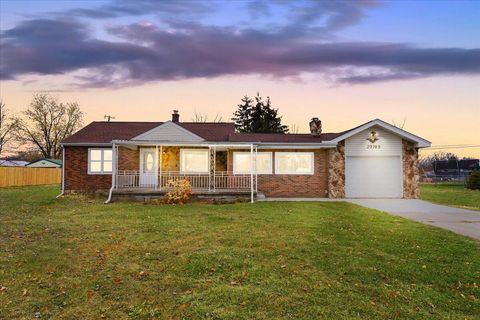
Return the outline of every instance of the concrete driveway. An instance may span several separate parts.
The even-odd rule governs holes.
[[[346,201],[366,207],[386,212],[395,215],[414,220],[423,223],[436,226],[442,228],[473,238],[480,239],[480,211],[473,211],[457,208],[434,204],[426,201],[409,199],[346,199]]]

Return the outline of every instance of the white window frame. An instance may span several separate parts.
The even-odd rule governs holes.
[[[254,155],[258,154],[257,155],[261,153],[264,154],[269,154],[270,156],[270,166],[269,170],[265,171],[261,171],[253,172],[259,175],[264,175],[273,174],[273,152],[271,152],[257,151],[257,152],[253,154],[256,162],[256,156]],[[236,156],[239,154],[248,154],[250,157],[250,152],[242,151],[236,151],[234,152],[233,153],[233,174],[250,174],[250,171],[238,171],[236,168]],[[257,169],[257,163],[255,163],[255,169]]]
[[[102,175],[111,174],[113,169],[113,149],[111,148],[88,148],[88,159],[87,166],[88,174],[91,175]],[[97,150],[101,151],[101,159],[99,160],[91,160],[91,151],[93,150]],[[91,163],[93,162],[97,162],[101,164],[101,171],[91,171]],[[107,149],[108,150],[112,151],[112,160],[105,160],[104,157],[104,153]],[[104,171],[104,163],[107,162],[111,162],[112,164],[112,170],[108,171]]]
[[[275,152],[275,174],[278,175],[314,175],[315,169],[314,164],[315,160],[315,156],[314,152]],[[294,172],[290,171],[284,172],[279,172],[279,168],[278,167],[279,163],[279,158],[280,157],[276,156],[280,154],[309,154],[311,157],[311,170],[308,172]]]
[[[195,149],[181,148],[180,151],[180,172],[183,173],[209,173],[210,171],[210,162],[211,162],[210,158],[210,154],[208,149]],[[183,166],[184,162],[182,159],[186,151],[196,153],[206,153],[207,155],[207,169],[204,171],[188,171],[184,170]]]

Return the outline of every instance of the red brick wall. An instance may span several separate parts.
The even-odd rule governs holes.
[[[326,149],[321,149],[313,150],[314,154],[314,175],[279,175],[275,174],[275,151],[281,151],[312,152],[312,150],[301,150],[283,149],[281,150],[270,150],[273,154],[273,174],[269,175],[258,175],[258,190],[263,193],[268,197],[327,197],[328,178],[327,161],[327,153]],[[228,151],[228,171],[233,171],[233,150]]]
[[[65,191],[88,191],[105,190],[111,188],[111,174],[101,175],[88,175],[88,147],[75,147],[67,146],[65,149],[64,177]]]
[[[327,193],[327,153],[325,149],[318,149],[313,151],[315,155],[314,162],[314,175],[276,175],[275,172],[270,175],[258,175],[258,190],[267,196],[272,197],[326,197]],[[65,147],[65,191],[84,191],[107,190],[111,187],[111,174],[99,175],[88,175],[88,147]],[[120,147],[119,150],[118,164],[119,170],[139,170],[139,151]],[[228,171],[232,171],[233,159],[233,150],[228,151]],[[268,150],[273,152],[273,165],[275,161],[275,151],[286,151],[311,152],[311,150],[301,150],[284,149],[280,150]]]
[[[131,170],[138,171],[140,167],[139,166],[139,149],[134,150],[124,147],[119,147],[118,150],[118,170]]]

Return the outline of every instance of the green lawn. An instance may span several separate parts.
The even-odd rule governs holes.
[[[463,185],[455,184],[422,184],[420,196],[422,200],[425,200],[441,204],[458,207],[471,210],[480,210],[480,190],[472,190],[466,189]]]
[[[127,203],[102,204],[100,199],[88,201],[80,197],[53,199],[59,191],[57,187],[0,188],[0,319],[36,318],[93,319],[261,319],[414,319],[478,319],[480,312],[480,242],[442,230],[346,203],[258,203],[254,204],[161,206]]]

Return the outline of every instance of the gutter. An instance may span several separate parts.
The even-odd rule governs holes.
[[[202,143],[194,142],[185,142],[181,143],[172,141],[157,141],[135,140],[113,140],[112,143],[120,145],[151,146],[159,145],[168,146],[191,146],[206,147],[210,146],[221,147],[239,147],[250,148],[250,145],[253,144],[259,147],[259,149],[276,148],[331,148],[336,147],[337,143],[325,142],[318,143],[312,142],[276,142],[259,142],[261,141],[253,142],[206,142]]]
[[[97,147],[95,146],[102,147],[107,147],[113,145],[110,143],[87,143],[83,142],[81,143],[63,143],[59,144],[63,147],[68,146],[82,146]]]
[[[64,195],[65,188],[64,181],[65,162],[65,150],[66,149],[62,148],[62,174],[61,189],[61,193],[55,197],[57,199]]]

